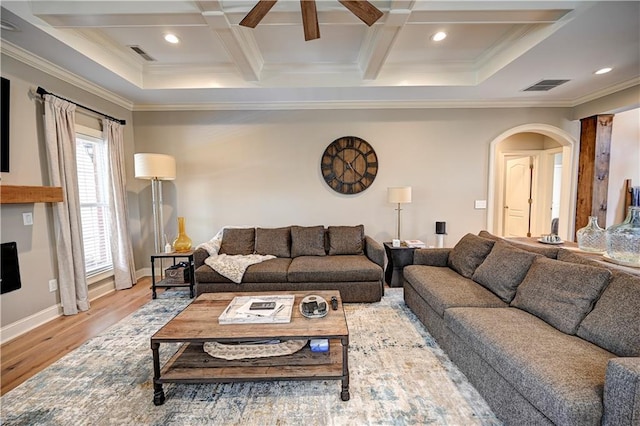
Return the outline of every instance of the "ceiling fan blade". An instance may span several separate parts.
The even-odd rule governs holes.
[[[320,34],[318,21],[317,14],[316,4],[315,0],[300,0],[301,6],[303,25],[304,33],[305,37],[305,41],[308,41],[320,38]]]
[[[369,26],[373,25],[375,22],[383,16],[382,12],[366,0],[339,0],[339,2],[352,12],[356,16]]]
[[[239,25],[252,28],[255,28],[270,10],[275,4],[278,0],[260,0],[242,20]]]

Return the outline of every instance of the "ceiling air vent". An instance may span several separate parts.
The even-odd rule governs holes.
[[[132,46],[127,46],[131,49],[136,53],[143,58],[148,61],[155,61],[155,59],[153,58],[144,51],[141,47],[134,45]]]
[[[524,91],[548,91],[571,80],[542,80],[537,83],[523,90]]]

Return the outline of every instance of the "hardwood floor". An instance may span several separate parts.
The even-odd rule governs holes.
[[[86,341],[132,313],[151,300],[151,277],[144,277],[138,281],[136,285],[130,289],[114,292],[92,301],[90,310],[71,316],[61,316],[27,333],[0,346],[0,380],[1,386],[0,395],[3,395],[68,353],[79,347]]]

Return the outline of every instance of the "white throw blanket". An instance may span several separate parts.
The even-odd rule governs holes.
[[[218,254],[221,246],[224,229],[229,227],[224,227],[209,241],[201,244],[196,248],[204,248],[210,255],[204,262],[221,275],[240,285],[247,268],[254,264],[260,263],[267,260],[277,258],[273,255],[260,255],[256,254],[244,255],[236,255]]]

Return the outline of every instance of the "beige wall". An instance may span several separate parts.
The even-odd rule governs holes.
[[[110,103],[2,54],[1,63],[1,75],[11,81],[10,154],[10,172],[1,174],[2,184],[39,186],[49,184],[47,160],[42,127],[43,104],[30,95],[31,90],[41,86],[52,92],[84,104],[103,112],[126,120],[129,124],[125,129],[126,150],[130,159],[127,169],[133,174],[133,142],[132,113],[126,109]],[[51,206],[44,203],[29,204],[2,204],[0,208],[0,238],[2,242],[17,241],[22,288],[0,296],[1,320],[2,327],[47,310],[55,312],[59,300],[57,292],[49,293],[48,281],[57,277],[57,271]],[[139,232],[137,228],[137,192],[132,190],[129,197],[134,241],[139,241]],[[23,212],[31,212],[33,216],[33,226],[23,226]],[[94,118],[87,118],[78,114],[78,121],[90,126],[97,122]]]
[[[633,186],[640,186],[640,109],[635,109],[615,114],[613,122],[611,141],[608,204],[606,226],[610,226],[621,222],[625,218],[626,214],[624,207],[624,183],[625,179],[632,179]]]
[[[452,245],[467,232],[477,232],[486,226],[486,210],[474,210],[474,201],[487,199],[488,154],[490,141],[506,130],[530,122],[546,123],[569,131],[568,109],[513,108],[505,109],[342,110],[338,111],[134,112],[136,150],[173,154],[177,160],[177,180],[165,184],[165,220],[169,235],[175,235],[175,217],[186,216],[187,232],[196,244],[210,239],[221,226],[228,225],[280,226],[292,224],[311,225],[364,224],[367,233],[379,241],[389,241],[395,233],[396,211],[386,200],[387,186],[413,186],[413,203],[403,206],[403,238],[418,238],[433,246],[435,221],[447,221],[446,244]],[[355,135],[368,141],[376,150],[380,166],[378,176],[372,186],[361,194],[349,196],[337,194],[326,185],[321,177],[319,163],[323,151],[334,139],[346,135]],[[140,201],[142,222],[151,220],[148,189]],[[147,245],[148,252],[152,245],[150,238]]]

